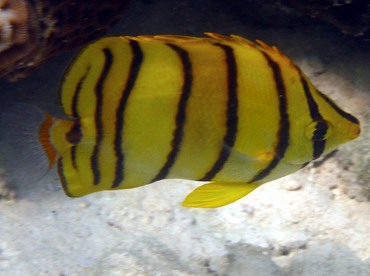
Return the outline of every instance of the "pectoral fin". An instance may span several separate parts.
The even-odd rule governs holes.
[[[201,186],[192,191],[185,199],[181,205],[187,207],[210,208],[220,207],[231,203],[245,196],[259,186],[261,184],[255,183],[209,183]]]

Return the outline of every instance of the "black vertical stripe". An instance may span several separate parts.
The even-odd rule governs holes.
[[[280,116],[279,125],[277,136],[278,143],[275,149],[274,157],[268,165],[254,176],[249,182],[250,183],[257,182],[268,176],[274,168],[278,165],[280,161],[284,156],[289,145],[289,141],[290,137],[289,130],[290,125],[289,120],[289,116],[287,112],[287,99],[286,90],[282,76],[279,64],[272,60],[270,56],[262,51],[263,55],[266,59],[269,65],[272,70],[276,88],[277,94],[279,101],[279,112]]]
[[[84,82],[90,71],[91,67],[89,66],[88,65],[85,72],[82,76],[77,83],[77,84],[73,93],[71,105],[71,114],[73,118],[78,119],[79,119],[78,108],[78,102],[80,97],[80,93],[82,89],[82,86]],[[82,136],[81,129],[80,131],[79,121],[76,121],[72,128],[67,134],[67,141],[73,144],[76,144],[81,140]],[[72,146],[70,150],[71,150],[71,158],[72,166],[77,169],[76,154],[76,146]],[[75,137],[76,132],[75,129],[78,124],[79,129],[78,136],[78,141],[76,141],[76,135]],[[68,73],[70,73],[70,70],[68,70]],[[72,134],[72,139],[71,137]]]
[[[187,103],[191,93],[192,83],[193,79],[192,72],[192,66],[191,61],[189,55],[187,51],[175,45],[171,44],[166,44],[175,51],[180,59],[182,64],[183,76],[183,82],[180,100],[179,100],[175,122],[176,127],[173,134],[173,138],[171,142],[171,150],[167,156],[167,160],[158,173],[152,180],[152,182],[162,179],[166,178],[171,168],[174,164],[177,156],[180,150],[181,143],[183,138],[184,127],[186,123],[186,109]]]
[[[325,136],[326,132],[328,129],[327,123],[324,120],[321,114],[320,114],[318,106],[316,102],[313,97],[307,82],[300,70],[300,78],[307,101],[307,102],[312,120],[317,122],[317,126],[321,133],[321,136]],[[313,159],[316,159],[321,156],[325,148],[326,143],[326,139],[315,139],[315,138],[314,134],[312,138],[313,146]]]
[[[83,76],[81,77],[76,86],[76,88],[73,94],[72,101],[71,112],[72,110],[72,116],[75,118],[79,118],[78,111],[78,102],[80,94],[80,92],[82,88],[82,86],[90,70],[90,66],[88,66]]]
[[[73,145],[70,150],[71,150],[71,157],[72,165],[75,169],[77,168],[76,155],[76,145],[80,142],[82,138],[82,134],[80,125],[78,120],[76,120],[68,133],[67,131],[66,137],[67,141]]]
[[[318,93],[331,107],[344,118],[356,124],[359,124],[359,120],[350,114],[344,111],[337,106],[331,99],[321,92],[317,90]]]
[[[94,179],[93,180],[95,185],[99,184],[100,180],[100,170],[98,164],[98,160],[100,147],[103,137],[103,125],[102,118],[103,96],[103,86],[110,69],[113,62],[113,55],[110,49],[104,47],[103,51],[105,59],[102,71],[100,74],[99,78],[95,87],[96,104],[95,109],[95,116],[94,114],[96,133],[96,139],[94,149],[91,158],[91,167],[93,174]]]
[[[129,43],[131,49],[132,55],[132,59],[129,70],[127,80],[120,99],[118,107],[116,111],[115,131],[114,146],[114,150],[116,155],[115,174],[115,178],[112,185],[112,189],[118,187],[124,178],[124,156],[122,144],[124,124],[124,114],[131,91],[132,91],[140,70],[143,60],[143,53],[138,42],[134,40],[130,40]]]
[[[72,146],[71,149],[71,160],[73,168],[77,169],[76,154],[76,146]]]
[[[57,168],[58,170],[58,174],[60,178],[61,183],[64,191],[67,196],[73,197],[73,196],[70,192],[68,188],[68,183],[65,177],[63,163],[64,162],[63,157],[60,159],[59,159]]]
[[[225,55],[225,62],[227,74],[228,94],[227,108],[226,115],[226,133],[223,139],[223,146],[216,161],[210,170],[199,180],[201,181],[212,180],[216,175],[223,167],[230,155],[231,151],[236,139],[238,120],[238,102],[237,93],[238,85],[237,81],[238,75],[237,65],[232,47],[217,43],[213,45],[220,47],[224,51]]]

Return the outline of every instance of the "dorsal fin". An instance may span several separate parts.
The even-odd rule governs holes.
[[[256,39],[256,43],[237,35],[233,35],[227,36],[215,33],[209,32],[205,32],[206,37],[197,37],[178,35],[152,35],[130,36],[121,36],[122,39],[128,39],[138,41],[159,41],[167,43],[215,43],[217,42],[231,44],[235,43],[248,46],[249,47],[255,48],[259,51],[264,52],[269,55],[276,58],[284,61],[292,65],[294,63],[288,58],[275,46],[270,46],[262,41]]]
[[[123,36],[120,38],[124,38],[137,41],[158,41],[170,43],[208,43],[212,40],[208,38],[192,37],[192,36],[172,35],[141,35],[139,36]]]
[[[251,47],[255,47],[259,50],[271,56],[284,61],[290,64],[295,66],[293,62],[287,57],[275,46],[271,46],[260,40],[256,40],[256,42],[255,43],[240,36],[235,35],[231,35],[232,38],[240,43],[245,44]]]

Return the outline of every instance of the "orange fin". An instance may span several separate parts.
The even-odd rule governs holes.
[[[46,113],[45,114],[45,119],[42,123],[39,129],[39,140],[44,150],[47,155],[49,162],[49,167],[51,167],[56,163],[57,157],[57,152],[50,139],[50,135],[49,132],[51,127],[54,123],[54,119],[50,114]]]

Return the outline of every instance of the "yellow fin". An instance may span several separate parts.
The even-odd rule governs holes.
[[[261,185],[257,183],[217,183],[215,182],[202,185],[191,192],[185,199],[181,205],[187,207],[210,208],[220,207],[231,203],[245,196],[259,186]]]

